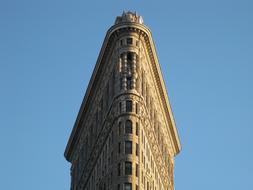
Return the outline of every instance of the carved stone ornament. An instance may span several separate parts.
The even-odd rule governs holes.
[[[130,22],[142,24],[144,23],[143,19],[140,15],[139,17],[136,12],[134,13],[129,11],[127,12],[123,12],[122,16],[118,16],[116,19],[115,24],[117,24],[125,22]]]

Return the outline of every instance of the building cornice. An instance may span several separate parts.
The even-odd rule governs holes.
[[[99,73],[101,72],[101,68],[108,55],[108,50],[109,52],[113,41],[121,32],[125,31],[129,31],[136,32],[140,34],[144,37],[146,45],[148,48],[149,57],[151,61],[152,68],[155,75],[155,79],[160,93],[164,109],[166,114],[166,118],[169,124],[167,128],[172,137],[173,142],[172,142],[174,150],[174,155],[178,154],[181,150],[181,146],[177,130],[169,99],[163,78],[157,55],[156,51],[151,32],[148,27],[142,24],[130,22],[123,22],[112,26],[108,31],[105,38],[98,58],[91,78],[87,89],[82,103],[75,123],[69,140],[64,154],[67,160],[71,162],[72,151],[75,144],[78,139],[79,131],[81,131],[82,122],[86,116],[85,115],[87,111],[87,107],[88,103],[91,98],[91,90],[95,87],[99,77]]]

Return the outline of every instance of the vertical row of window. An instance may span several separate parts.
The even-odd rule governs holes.
[[[124,130],[123,127],[122,122],[119,122],[118,127],[118,135],[121,136],[123,131],[124,131],[124,134],[133,134],[135,131],[135,135],[138,136],[139,134],[139,125],[137,121],[135,125],[135,130],[133,130],[133,123],[131,120],[127,120],[125,121]],[[122,163],[118,163],[117,168],[117,172],[118,176],[125,175],[133,175],[133,163],[130,161],[125,161],[122,166]],[[133,154],[133,143],[131,140],[127,140],[123,142],[124,146],[124,154]],[[123,185],[123,189],[126,190],[132,190],[132,183],[124,183]],[[139,147],[138,143],[135,143],[135,155],[138,156],[139,154]],[[137,178],[139,175],[138,168],[138,164],[135,164],[135,174]],[[118,142],[118,153],[120,154],[122,153],[121,149],[122,143],[120,142]],[[118,184],[118,190],[122,190],[120,184]],[[122,174],[122,168],[124,168],[124,174]],[[136,190],[138,190],[138,185],[136,185]]]
[[[132,77],[134,65],[132,64],[134,64],[133,59],[134,61],[134,54],[136,54],[132,52],[128,52],[126,53],[126,69],[127,73],[126,80],[126,89],[129,90],[133,89],[133,81]],[[124,79],[123,81],[123,76],[121,76],[120,79],[120,88],[122,91],[123,87],[123,85]],[[125,56],[124,54],[121,54],[121,59],[124,60],[124,56]],[[120,65],[120,67],[122,67],[124,65]],[[119,71],[122,71],[122,68],[119,69],[121,70]]]

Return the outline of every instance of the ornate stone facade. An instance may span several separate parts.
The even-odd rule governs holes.
[[[71,171],[71,190],[174,190],[174,156],[180,152],[181,147],[169,101],[155,49],[150,30],[143,23],[143,19],[135,13],[128,12],[124,12],[122,16],[116,18],[115,24],[108,30],[91,79],[82,104],[66,149],[65,154],[66,159],[72,164]]]

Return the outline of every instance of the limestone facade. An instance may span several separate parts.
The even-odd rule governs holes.
[[[179,153],[181,148],[179,139],[164,82],[162,76],[150,30],[143,23],[143,19],[135,13],[128,12],[117,18],[115,24],[108,31],[106,36],[91,79],[78,115],[65,152],[65,157],[71,164],[71,190],[174,190],[174,156]]]

